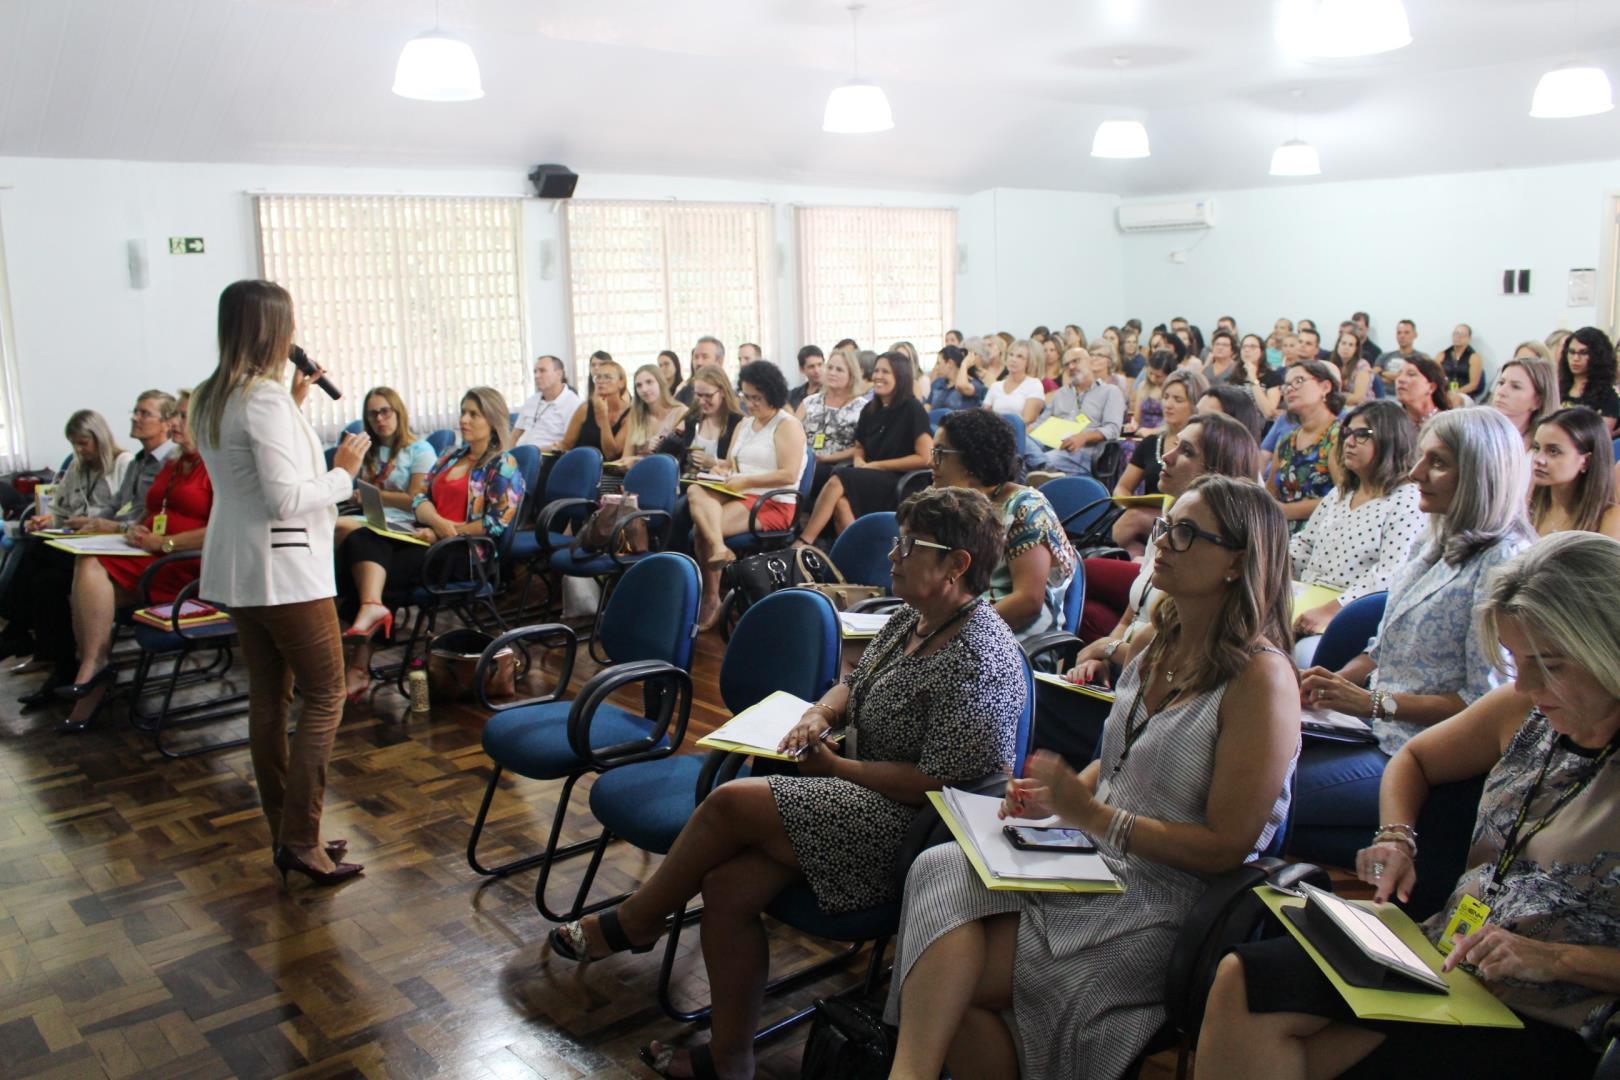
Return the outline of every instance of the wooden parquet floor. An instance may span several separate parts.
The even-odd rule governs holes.
[[[582,968],[541,955],[548,924],[533,908],[534,870],[499,880],[479,879],[465,865],[465,841],[488,777],[477,708],[439,705],[426,720],[408,719],[403,698],[386,688],[367,706],[350,706],[336,741],[326,800],[325,837],[347,837],[365,876],[336,889],[282,888],[272,868],[245,747],[171,762],[126,723],[121,705],[108,706],[94,731],[59,736],[56,709],[22,715],[14,701],[41,677],[0,674],[0,1074],[9,1077],[647,1077],[634,1052],[651,1039],[684,1039],[692,1032],[662,1015],[654,999],[658,955],[623,956]],[[540,849],[558,785],[504,780],[484,843],[491,861]],[[722,644],[705,634],[695,661],[694,733],[724,720],[716,683]],[[651,869],[650,858],[615,843],[598,878],[597,893],[631,887]],[[687,930],[675,971],[678,1001],[707,998],[695,929]],[[774,973],[827,955],[825,946],[777,927],[772,932]],[[761,1076],[795,1077],[805,1029],[804,1025],[761,1051]],[[767,1004],[767,1018],[856,982],[864,956],[854,966]],[[564,863],[553,885],[558,900],[574,887],[585,859]],[[582,784],[566,839],[588,835]],[[204,738],[242,731],[241,720],[195,729]],[[596,670],[582,648],[573,681],[577,685]],[[1168,1075],[1173,1065],[1155,1061],[1153,1075]]]

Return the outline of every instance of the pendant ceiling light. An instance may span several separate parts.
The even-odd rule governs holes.
[[[1317,0],[1309,29],[1308,51],[1311,56],[1331,59],[1367,56],[1399,49],[1411,43],[1412,36],[1402,0]]]
[[[1271,176],[1288,177],[1311,176],[1319,175],[1321,171],[1319,156],[1315,148],[1298,136],[1298,104],[1303,95],[1301,90],[1296,89],[1292,93],[1294,101],[1294,136],[1275,149],[1272,157],[1269,171]]]
[[[435,1],[435,28],[408,41],[400,53],[392,90],[397,95],[411,99],[438,102],[456,102],[476,100],[484,97],[478,63],[470,45],[439,30],[438,5]]]
[[[1529,115],[1535,118],[1570,118],[1594,115],[1610,111],[1614,108],[1611,86],[1606,73],[1598,67],[1566,65],[1548,72],[1542,76],[1536,87]]]
[[[1143,123],[1138,120],[1116,117],[1102,121],[1095,132],[1090,156],[1109,159],[1134,159],[1150,157],[1148,133]],[[1130,56],[1114,56],[1112,62],[1116,71],[1122,73],[1130,62]]]
[[[894,123],[888,99],[882,88],[859,77],[858,18],[865,4],[849,4],[852,32],[853,78],[830,93],[824,111],[823,132],[843,134],[866,134],[892,130]]]

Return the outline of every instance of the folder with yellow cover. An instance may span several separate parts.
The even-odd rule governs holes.
[[[1348,901],[1375,916],[1398,940],[1418,956],[1431,972],[1448,985],[1445,993],[1371,988],[1351,984],[1340,975],[1289,917],[1282,915],[1285,909],[1304,907],[1307,901],[1262,885],[1254,891],[1313,960],[1359,1019],[1505,1028],[1523,1028],[1523,1022],[1475,977],[1461,968],[1441,973],[1442,956],[1408,914],[1391,904],[1376,905],[1366,901]]]
[[[1145,508],[1160,512],[1167,510],[1173,497],[1168,494],[1152,494],[1121,496],[1113,496],[1112,501],[1115,505],[1126,508]]]
[[[692,485],[703,487],[727,495],[738,498],[743,498],[744,494],[727,486],[726,482],[727,478],[718,474],[703,472],[691,477],[680,477],[680,483],[691,486]]]
[[[1110,704],[1115,702],[1115,691],[1108,688],[1090,685],[1075,684],[1061,675],[1045,672],[1035,672],[1034,675],[1037,680],[1083,696]]]
[[[1123,887],[1100,855],[1069,852],[1022,851],[1004,840],[996,813],[1001,800],[948,788],[942,792],[928,792],[928,797],[985,886],[991,890],[1083,894],[1124,892]],[[1020,877],[1019,873],[1042,875]]]
[[[785,761],[796,761],[794,756],[777,751],[777,747],[813,704],[784,691],[776,691],[759,702],[735,715],[731,720],[697,742],[700,747],[744,753],[757,757]],[[831,740],[840,736],[828,735]]]
[[[1090,424],[1089,417],[1082,414],[1072,421],[1055,417],[1048,418],[1029,431],[1029,436],[1049,448],[1058,449],[1064,440],[1085,430]]]
[[[1293,602],[1292,612],[1296,617],[1303,612],[1310,610],[1332,601],[1339,600],[1341,592],[1328,586],[1316,585],[1292,582]]]

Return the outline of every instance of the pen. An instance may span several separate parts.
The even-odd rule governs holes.
[[[792,754],[795,759],[801,759],[809,754],[813,743],[807,743]],[[832,733],[832,729],[828,728],[818,735],[816,742],[821,742],[828,741]]]

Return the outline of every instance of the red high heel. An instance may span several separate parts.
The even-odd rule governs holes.
[[[344,631],[343,638],[369,639],[375,636],[380,627],[385,639],[392,636],[394,614],[392,609],[380,603],[362,603],[361,611],[368,607],[381,608],[385,611],[384,616],[369,627],[364,629],[358,629],[352,625]]]

